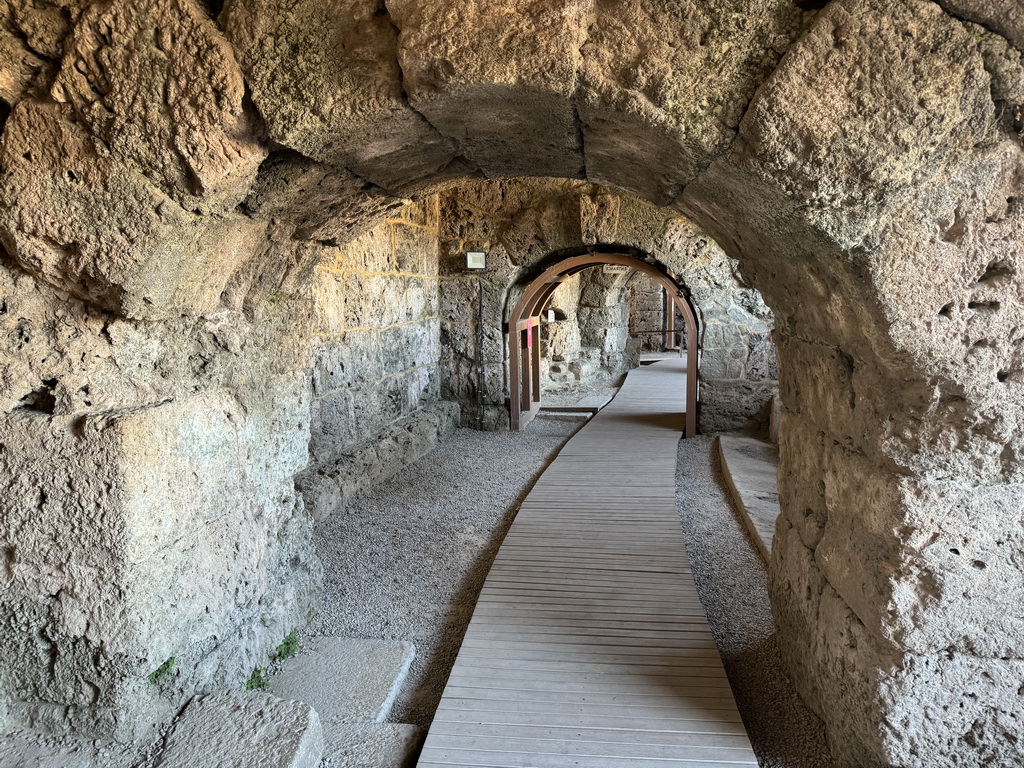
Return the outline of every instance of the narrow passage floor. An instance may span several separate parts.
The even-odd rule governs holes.
[[[423,768],[454,765],[509,768],[579,766],[606,768],[697,766],[704,768],[757,765],[692,580],[676,506],[676,450],[683,424],[684,362],[677,357],[632,371],[616,398],[565,446],[526,498],[490,570],[418,763]]]

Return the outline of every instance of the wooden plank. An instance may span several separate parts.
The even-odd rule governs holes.
[[[649,731],[686,734],[695,733],[746,738],[746,732],[740,720],[727,720],[708,717],[712,710],[699,710],[695,719],[686,719],[678,716],[664,717],[648,714],[640,716],[628,716],[629,709],[619,709],[613,706],[593,707],[584,714],[530,710],[509,706],[507,702],[479,701],[479,707],[461,709],[454,707],[439,709],[434,719],[435,723],[460,724],[538,726],[556,728],[600,728],[630,730],[637,730],[639,725]]]
[[[567,444],[524,501],[488,575],[419,760],[419,766],[645,768],[729,768],[757,766],[695,588],[676,511],[675,492],[675,452],[683,417],[676,404],[684,362],[678,358],[631,372],[622,391]]]

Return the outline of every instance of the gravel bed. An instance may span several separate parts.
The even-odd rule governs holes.
[[[460,428],[450,439],[384,485],[317,525],[313,537],[324,566],[325,593],[322,608],[305,634],[411,641],[416,647],[416,657],[390,720],[428,726],[459,648],[478,595],[495,554],[526,491],[564,442],[584,423],[585,419],[538,416],[524,432],[482,432]]]
[[[798,696],[782,658],[768,599],[766,566],[725,491],[724,478],[712,436],[679,441],[677,471],[677,500],[696,586],[704,606],[745,725],[762,768],[826,768],[832,765],[822,723]]]

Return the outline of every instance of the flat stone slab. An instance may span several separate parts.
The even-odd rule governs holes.
[[[335,744],[333,733],[341,723],[383,723],[388,716],[407,675],[415,654],[415,647],[409,642],[323,637],[314,639],[294,657],[285,662],[281,670],[271,677],[271,692],[280,697],[305,702],[319,713],[329,744]]]
[[[199,766],[217,766],[221,768],[317,768],[321,762],[324,746],[323,732],[317,712],[303,702],[282,700],[272,695],[260,692],[224,691],[194,698],[189,704],[169,735],[155,765],[159,768],[195,768]]]
[[[731,494],[739,507],[745,522],[766,561],[770,558],[776,520],[780,513],[777,482],[778,448],[773,444],[752,438],[736,436],[719,436],[718,443],[725,478]]]
[[[599,410],[607,405],[612,400],[612,396],[606,395],[594,395],[585,397],[577,402],[576,407],[595,408]]]
[[[118,755],[119,760],[113,760],[106,754],[84,741],[79,745],[48,743],[40,737],[27,738],[18,734],[0,737],[0,768],[97,768],[102,765],[121,766],[125,768],[131,764],[124,755]]]
[[[422,741],[421,729],[413,725],[382,723],[378,724],[344,724],[337,727],[332,734],[334,744],[326,749],[324,756],[331,768],[412,768]]]

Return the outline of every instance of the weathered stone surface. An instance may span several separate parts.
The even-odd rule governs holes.
[[[72,119],[65,106],[24,102],[15,109],[4,130],[0,159],[6,171],[0,189],[0,238],[11,256],[24,268],[59,287],[111,311],[130,317],[152,319],[213,311],[220,306],[220,294],[234,270],[261,245],[264,225],[241,216],[201,217],[184,210],[141,177],[97,153],[91,138]],[[95,216],[97,210],[106,211],[103,219]]]
[[[245,203],[248,210],[254,216],[272,221],[276,225],[287,225],[295,238],[346,243],[384,219],[390,213],[405,205],[408,201],[390,196],[342,168],[325,165],[291,152],[279,151],[270,156],[260,168],[259,175]]]
[[[300,345],[280,341],[307,326],[281,303],[264,312],[258,324],[235,314],[162,323],[131,323],[100,315],[28,277],[0,268],[0,412],[4,420],[0,472],[16,484],[0,508],[0,541],[14,575],[0,589],[5,627],[0,675],[13,722],[127,738],[140,737],[196,691],[243,681],[287,632],[301,624],[318,591],[319,572],[311,548],[310,519],[294,493],[292,475],[306,464],[309,398]],[[145,678],[173,655],[177,672],[157,686]],[[40,647],[31,628],[47,626],[49,640]],[[38,666],[40,648],[55,664]]]
[[[1014,0],[937,0],[941,6],[950,13],[977,23],[1003,36],[1018,49],[1024,50],[1024,8]]]
[[[265,119],[272,140],[325,164],[347,168],[396,195],[442,175],[442,171],[455,159],[455,146],[406,103],[397,57],[398,32],[376,0],[304,0],[286,4],[273,0],[228,0],[219,20],[237,51],[256,105]],[[461,173],[469,172],[464,166],[457,166]]]
[[[415,655],[415,647],[409,642],[331,637],[322,636],[313,639],[272,678],[270,691],[279,697],[305,702],[317,712],[327,734],[327,743],[339,744],[332,732],[338,725],[356,723],[383,723],[387,718],[405,680]]]
[[[500,4],[482,1],[453,4],[440,0],[389,0],[387,8],[401,33],[399,55],[404,84],[412,105],[445,135],[455,139],[462,153],[490,176],[534,176],[540,168],[546,176],[576,178],[583,177],[584,165],[580,133],[573,104],[582,45],[594,11],[590,0],[545,0]]]
[[[579,108],[586,152],[587,177],[594,182],[622,187],[656,204],[668,204],[717,155],[725,151],[733,139],[749,100],[800,30],[799,11],[793,3],[774,0],[722,0],[718,2],[616,1],[596,3],[596,17],[584,47]]]
[[[315,463],[327,465],[390,427],[392,423],[436,402],[439,395],[440,324],[437,270],[438,206],[436,200],[411,206],[341,248],[331,249],[315,276],[313,288],[314,314],[319,337],[313,346],[313,372],[314,394],[311,453]],[[405,453],[390,458],[389,467]]]
[[[1014,266],[1005,244],[1019,241],[1020,212],[1006,199],[1020,196],[1021,145],[998,102],[1008,78],[993,63],[986,39],[930,2],[879,3],[837,1],[828,5],[754,98],[733,153],[687,190],[685,199],[714,237],[733,253],[776,311],[783,407],[780,434],[780,491],[787,535],[772,557],[773,602],[798,684],[825,719],[841,765],[983,765],[992,754],[1014,755],[1016,749],[1001,722],[1020,706],[1001,692],[1005,673],[1020,659],[1019,632],[1003,615],[991,626],[985,579],[1018,534],[995,509],[1020,503],[1011,461],[1018,408],[1010,392],[1015,355],[1001,340],[1013,338],[1019,310]],[[971,555],[960,559],[939,543],[957,539]],[[991,674],[979,688],[967,681],[989,665]],[[992,522],[980,540],[973,533],[982,517]],[[979,697],[967,704],[958,698],[966,690]]]
[[[777,382],[757,382],[740,379],[715,379],[702,369],[700,425],[702,431],[706,433],[729,432],[739,430],[756,433],[764,430],[769,426],[767,409],[772,397],[778,390]]]
[[[223,691],[196,698],[189,704],[169,735],[157,762],[159,768],[193,768],[199,765],[215,765],[227,768],[315,768],[320,765],[324,747],[323,727],[315,710],[302,702],[281,700],[272,695],[256,692]]]
[[[839,765],[864,766],[913,765],[950,767],[963,764],[1012,766],[1024,759],[1018,739],[1016,706],[1024,664],[1019,658],[990,658],[944,651],[922,655],[905,654],[868,631],[814,564],[814,551],[804,547],[784,515],[779,522],[773,549],[773,565],[784,560],[788,582],[771,582],[774,616],[795,675],[802,683],[802,695],[817,711],[830,712],[838,690],[845,696],[867,697],[860,715],[829,723],[831,738],[845,745],[833,751]]]
[[[76,119],[85,125],[114,161],[142,174],[184,207],[221,212],[234,208],[244,197],[265,154],[260,142],[258,121],[245,104],[245,83],[229,43],[196,0],[118,0],[94,5],[84,12],[67,43],[61,70],[51,92],[56,101],[72,105]]]
[[[393,423],[371,439],[358,444],[350,443],[342,449],[348,452],[339,455],[313,455],[313,465],[299,477],[298,485],[310,513],[317,522],[344,508],[347,502],[357,495],[368,491],[391,478],[406,466],[426,455],[436,445],[448,437],[459,423],[459,406],[455,403],[443,401],[416,410],[407,417]]]
[[[297,378],[306,361],[299,338],[310,332],[308,318],[294,309],[302,303],[280,302],[265,308],[258,318],[248,319],[238,313],[227,312],[205,318],[186,318],[158,323],[119,321],[105,314],[95,313],[80,302],[23,274],[0,268],[0,412],[8,413],[20,408],[59,415],[119,410],[161,403],[205,389],[231,388],[248,408],[264,407],[273,402],[265,393],[267,382]]]
[[[16,482],[3,508],[8,525],[2,533],[10,577],[0,594],[6,624],[1,674],[12,717],[21,722],[73,728],[123,739],[143,737],[194,691],[241,682],[290,629],[304,622],[318,588],[319,571],[312,554],[310,522],[291,488],[290,478],[305,462],[306,441],[302,431],[281,431],[279,419],[295,422],[305,403],[293,386],[293,413],[245,413],[231,396],[207,394],[139,408],[84,416],[54,416],[23,409],[4,417],[2,473]],[[172,656],[176,672],[159,684],[149,683],[147,676]],[[15,626],[48,626],[43,636],[13,630]],[[45,651],[52,663],[40,670],[32,660]]]
[[[778,448],[760,439],[731,435],[718,436],[717,445],[726,484],[752,539],[766,561],[770,560],[776,522],[780,514],[777,474],[778,462]]]
[[[8,109],[26,97],[38,97],[45,94],[57,72],[64,39],[70,30],[69,17],[71,9],[65,11],[59,5],[47,3],[38,4],[20,0],[7,0],[0,9],[0,98],[5,102]],[[77,15],[79,3],[68,3]]]
[[[333,743],[328,743],[324,757],[332,761],[331,765],[340,768],[411,768],[414,764],[423,740],[421,729],[412,725],[385,723],[369,724],[348,724],[337,727],[332,733]]]

